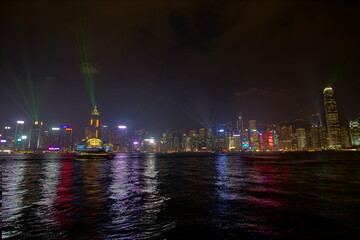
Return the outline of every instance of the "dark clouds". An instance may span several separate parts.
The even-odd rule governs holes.
[[[352,102],[359,86],[358,79],[359,55],[358,48],[360,23],[356,5],[340,1],[82,1],[70,2],[58,1],[10,1],[2,5],[2,55],[13,67],[17,75],[24,80],[24,70],[18,56],[23,52],[19,46],[23,44],[29,56],[29,64],[37,82],[49,76],[54,79],[48,90],[51,94],[43,99],[42,117],[45,121],[72,124],[76,126],[84,125],[91,109],[81,74],[81,62],[76,32],[80,17],[83,21],[92,65],[99,72],[94,76],[96,96],[103,121],[113,124],[120,122],[137,125],[152,125],[184,127],[196,125],[203,121],[229,121],[241,112],[245,118],[255,118],[260,121],[278,121],[318,100],[323,88],[343,62],[352,59],[334,86],[338,101],[343,113],[350,119],[360,112]],[[2,107],[8,114],[0,120],[2,124],[16,120],[13,116],[19,117],[21,110],[4,94],[1,98]],[[1,74],[1,81],[8,82],[10,78],[8,69]]]

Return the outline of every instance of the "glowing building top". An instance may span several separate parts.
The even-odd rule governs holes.
[[[327,93],[330,94],[334,94],[334,92],[332,88],[330,87],[326,87],[323,92],[323,94]]]
[[[100,139],[96,138],[91,138],[87,140],[86,145],[87,148],[101,148],[103,145],[103,143]]]
[[[98,115],[100,115],[98,109],[97,111],[97,107],[95,104],[95,107],[91,114],[92,115],[100,116]]]

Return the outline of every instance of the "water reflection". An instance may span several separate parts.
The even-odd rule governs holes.
[[[251,194],[248,198],[248,200],[256,204],[261,205],[265,207],[282,207],[282,202],[274,197],[273,193],[281,193],[282,191],[278,186],[282,184],[287,182],[288,170],[287,166],[283,165],[283,166],[267,164],[250,164],[248,173],[249,172],[248,176],[250,184],[247,190],[251,192]]]
[[[56,210],[57,187],[58,183],[60,170],[60,166],[59,161],[53,160],[45,160],[42,165],[42,169],[41,170],[42,174],[42,178],[41,178],[39,183],[40,189],[40,198],[38,202],[39,207],[38,210],[37,215],[40,220],[40,224],[48,229],[47,238],[51,237],[55,237],[57,234],[54,233],[54,231],[59,230],[60,224],[56,219],[54,214]]]
[[[20,221],[23,214],[23,198],[26,190],[22,188],[23,181],[25,174],[25,170],[27,163],[26,161],[12,161],[10,160],[2,162],[2,223],[2,238],[14,237],[21,233],[22,225]]]
[[[56,184],[57,193],[55,201],[56,205],[55,206],[55,213],[54,211],[55,218],[61,225],[63,229],[71,229],[74,225],[76,223],[74,213],[77,209],[76,202],[76,196],[73,190],[75,184],[74,179],[74,161],[62,161],[60,164],[60,171],[59,178],[57,186]]]
[[[165,198],[160,196],[158,186],[158,172],[156,168],[156,159],[153,154],[149,154],[145,159],[135,157],[130,159],[120,155],[112,161],[111,183],[109,187],[109,198],[111,199],[109,217],[110,215],[110,223],[106,226],[112,233],[110,238],[133,239],[155,237],[161,234],[164,228],[168,228],[167,222],[161,222],[158,218],[158,214],[163,207]]]
[[[144,178],[144,185],[143,192],[145,193],[143,207],[144,205],[144,213],[142,217],[142,224],[146,227],[143,229],[150,229],[144,232],[144,237],[148,238],[152,238],[161,236],[164,232],[168,231],[174,227],[174,222],[168,220],[161,217],[161,211],[165,209],[166,200],[170,199],[161,195],[159,189],[159,173],[156,166],[157,160],[154,154],[149,154],[145,161],[145,170],[143,174]]]
[[[115,232],[119,225],[125,225],[128,221],[129,217],[126,213],[127,205],[126,203],[128,198],[130,189],[128,181],[130,173],[128,164],[130,163],[124,158],[120,158],[119,155],[111,162],[111,172],[110,176],[111,182],[109,188],[109,198],[111,199],[110,204],[110,210],[109,215],[112,222],[107,226],[111,232]],[[121,237],[114,233],[111,236],[112,238]]]
[[[16,239],[157,239],[216,238],[220,239],[297,238],[357,238],[358,234],[356,209],[358,205],[360,166],[357,156],[344,162],[342,155],[336,160],[316,161],[300,156],[296,159],[282,162],[252,161],[244,161],[241,155],[170,155],[160,156],[152,154],[119,154],[113,160],[95,161],[79,161],[67,156],[47,154],[38,156],[18,155],[2,160],[2,238]]]
[[[214,210],[213,223],[217,229],[227,229],[240,234],[249,233],[247,234],[259,233],[263,235],[278,235],[275,224],[278,219],[268,212],[274,211],[272,208],[280,210],[285,202],[277,195],[282,193],[281,186],[288,180],[288,167],[285,165],[276,165],[260,163],[254,163],[248,164],[238,157],[225,155],[218,155],[215,164],[216,171],[215,182],[216,188],[214,194]],[[220,237],[230,237],[221,235],[221,231],[219,231]]]
[[[79,206],[81,210],[78,215],[79,220],[82,224],[81,227],[83,232],[88,235],[87,239],[98,239],[102,235],[101,230],[101,225],[104,220],[102,217],[104,209],[104,202],[105,202],[102,190],[101,189],[103,188],[101,174],[101,161],[94,160],[96,161],[80,161],[78,165],[80,174],[79,175],[83,177],[79,182],[77,188],[78,194],[80,198]]]

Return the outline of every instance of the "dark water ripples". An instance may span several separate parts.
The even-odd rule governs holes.
[[[182,239],[190,238],[221,239],[233,239],[326,238],[342,238],[359,239],[360,160],[359,153],[305,153],[303,154],[289,154],[287,160],[276,161],[248,161],[240,154],[229,155],[219,154],[177,154],[167,155],[145,154],[118,154],[113,160],[101,161],[77,161],[72,154],[63,155],[57,154],[33,155],[20,154],[0,155],[2,172],[2,238],[9,239]]]

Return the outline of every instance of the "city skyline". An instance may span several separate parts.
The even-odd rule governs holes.
[[[300,110],[292,114],[286,118],[282,121],[274,122],[266,122],[261,120],[255,119],[262,124],[268,124],[283,125],[290,124],[296,122],[302,122],[303,126],[310,126],[314,125],[321,126],[327,126],[327,103],[325,98],[317,103],[322,109],[318,109],[315,105]],[[242,114],[241,113],[229,119],[226,119],[222,122],[201,122],[189,127],[190,126],[176,127],[177,126],[163,127],[154,125],[140,126],[135,126],[130,123],[121,121],[108,120],[103,120],[102,115],[96,105],[95,108],[91,110],[91,116],[95,116],[97,118],[90,121],[90,126],[95,125],[98,127],[106,125],[116,128],[120,125],[123,125],[129,127],[134,130],[137,129],[157,129],[161,131],[168,129],[194,129],[208,126],[212,125],[223,124],[231,122],[235,122],[237,118],[241,118],[247,121],[246,124],[252,121],[252,119]],[[334,93],[331,87],[325,87],[323,91],[323,95],[330,88],[332,92],[332,97],[330,101],[334,103],[338,120],[342,125],[346,124],[351,121],[359,119],[360,114],[356,117],[348,120],[338,113],[342,111],[340,106],[340,110],[336,109],[336,105],[335,100],[338,97],[334,97]],[[57,127],[65,124],[73,126],[77,124],[65,122],[60,119],[53,122],[44,122],[49,128],[53,127]],[[20,120],[22,122],[26,119],[26,122],[30,122],[39,121],[29,118],[21,118],[13,122],[3,124],[0,126],[5,126],[13,124]],[[84,129],[86,132],[89,125],[87,120],[83,121],[80,129]],[[98,122],[96,123],[96,119],[101,120],[101,124]],[[88,118],[89,112],[86,117]],[[110,124],[111,121],[114,124]],[[325,108],[323,107],[325,103]]]
[[[278,1],[260,2],[209,1],[205,4],[197,1],[183,3],[167,1],[109,3],[92,1],[64,4],[59,1],[26,3],[22,1],[9,1],[3,3],[2,51],[1,92],[0,98],[2,113],[0,126],[20,120],[32,121],[35,115],[39,121],[56,125],[68,124],[77,129],[86,127],[85,119],[95,102],[102,113],[102,120],[110,125],[123,124],[135,127],[194,128],[204,122],[224,122],[241,114],[248,119],[256,119],[262,122],[282,122],[290,116],[311,106],[322,114],[321,90],[330,84],[336,89],[336,96],[341,118],[349,121],[359,116],[359,107],[353,102],[359,87],[357,67],[359,63],[359,50],[356,43],[360,41],[358,31],[360,24],[359,17],[352,5],[341,1],[304,3],[300,1],[282,2]]]
[[[229,151],[233,152],[252,151],[314,151],[336,149],[358,148],[360,139],[359,117],[345,124],[340,123],[334,90],[330,87],[326,87],[323,91],[325,120],[323,125],[320,115],[312,115],[308,121],[299,118],[292,122],[284,122],[280,124],[269,123],[265,124],[260,124],[255,120],[244,121],[243,116],[239,116],[235,121],[229,121],[222,123],[204,123],[198,130],[190,129],[130,129],[125,125],[109,126],[101,122],[101,115],[96,105],[91,113],[87,128],[75,131],[71,126],[65,125],[43,129],[43,122],[33,121],[29,131],[24,127],[25,121],[18,120],[14,131],[11,126],[7,126],[0,132],[1,142],[0,151],[59,151],[66,152],[78,151],[88,145],[95,144],[99,147],[103,144],[109,150],[117,152],[217,152]]]

